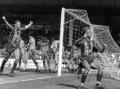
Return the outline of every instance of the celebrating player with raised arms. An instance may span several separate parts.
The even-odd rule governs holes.
[[[12,52],[13,53],[14,53],[16,61],[15,59],[13,67],[9,75],[10,76],[14,76],[15,74],[15,72],[14,72],[18,63],[20,59],[20,50],[19,43],[21,39],[20,34],[21,36],[21,30],[25,30],[29,28],[33,23],[31,20],[29,24],[24,26],[24,27],[21,26],[21,22],[18,20],[16,20],[14,26],[12,26],[6,19],[4,15],[2,18],[9,28],[12,29],[12,30],[9,36],[8,41],[6,48],[6,52],[5,57],[2,63],[0,70],[0,72],[3,72],[4,67],[9,58]]]

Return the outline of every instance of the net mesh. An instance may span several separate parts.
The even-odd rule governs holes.
[[[100,44],[103,43],[104,43],[107,45],[106,49],[107,47],[107,52],[111,54],[112,53],[120,53],[120,48],[119,47],[113,39],[110,33],[109,28],[108,26],[96,25],[94,25],[94,32],[96,36],[97,41],[96,39],[97,42],[98,40]]]
[[[104,73],[105,77],[111,78],[115,79],[120,80],[120,74],[119,76],[120,71],[118,65],[119,67],[119,59],[120,59],[119,57],[120,49],[119,47],[115,42],[112,37],[110,33],[109,28],[108,26],[98,25],[91,25],[93,26],[94,34],[94,40],[95,40],[100,44],[101,44],[105,43],[106,45],[106,49],[102,57],[102,58],[104,65]],[[82,37],[83,35],[83,31],[84,33],[83,29],[86,27],[90,27],[91,24],[86,10],[70,9],[65,9],[64,15],[65,13],[64,26],[64,30],[63,45],[65,50],[67,47],[68,46],[72,46],[77,39]],[[114,54],[114,58],[113,56]]]
[[[115,42],[112,37],[110,33],[109,28],[108,26],[96,25],[94,25],[94,32],[96,41],[98,41],[101,45],[101,43],[105,43],[107,45],[106,50],[104,54],[103,56],[102,54],[102,60],[104,64],[104,76],[105,78],[109,78],[113,79],[120,80],[120,67],[119,69],[120,63],[120,49],[119,47]]]
[[[83,33],[83,28],[88,27],[89,27],[89,24],[86,23],[89,23],[89,19],[87,13],[87,11],[83,10],[77,10],[67,9],[65,12],[65,16],[64,31],[64,42],[63,42],[65,47],[69,45],[70,46],[72,46],[74,43],[76,39],[77,41],[77,39],[82,37]],[[82,21],[80,20],[79,19],[79,18],[83,20]]]

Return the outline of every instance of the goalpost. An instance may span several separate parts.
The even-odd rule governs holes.
[[[60,30],[60,38],[59,51],[59,56],[58,69],[58,76],[61,76],[62,72],[62,52],[63,46],[63,42],[64,28],[64,21],[65,15],[64,11],[65,13],[65,8],[62,8],[61,17]]]

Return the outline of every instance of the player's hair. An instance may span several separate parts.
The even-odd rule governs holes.
[[[15,23],[20,22],[20,20],[15,20]]]
[[[33,34],[33,32],[29,31],[28,36],[32,36]]]

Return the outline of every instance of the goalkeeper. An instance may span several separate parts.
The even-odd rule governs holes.
[[[93,60],[91,57],[90,59],[90,57],[92,53],[93,48],[93,44],[94,42],[92,38],[91,40],[91,38],[93,34],[90,28],[86,27],[88,28],[85,28],[85,33],[83,38],[79,39],[75,42],[75,46],[76,46],[81,49],[81,62],[82,66],[85,70],[82,74],[81,80],[81,84],[79,85],[77,89],[86,89],[84,86],[84,84],[86,80],[87,76],[89,73],[91,66],[91,64],[93,64],[95,65],[98,70],[97,76],[97,80],[96,84],[95,89],[103,89],[105,88],[101,86],[102,74],[103,76],[102,71],[102,66],[101,65],[97,63],[98,64],[94,64]],[[104,50],[105,48],[105,46],[101,47],[103,48],[98,47],[100,48],[97,47],[97,48],[101,54]]]

